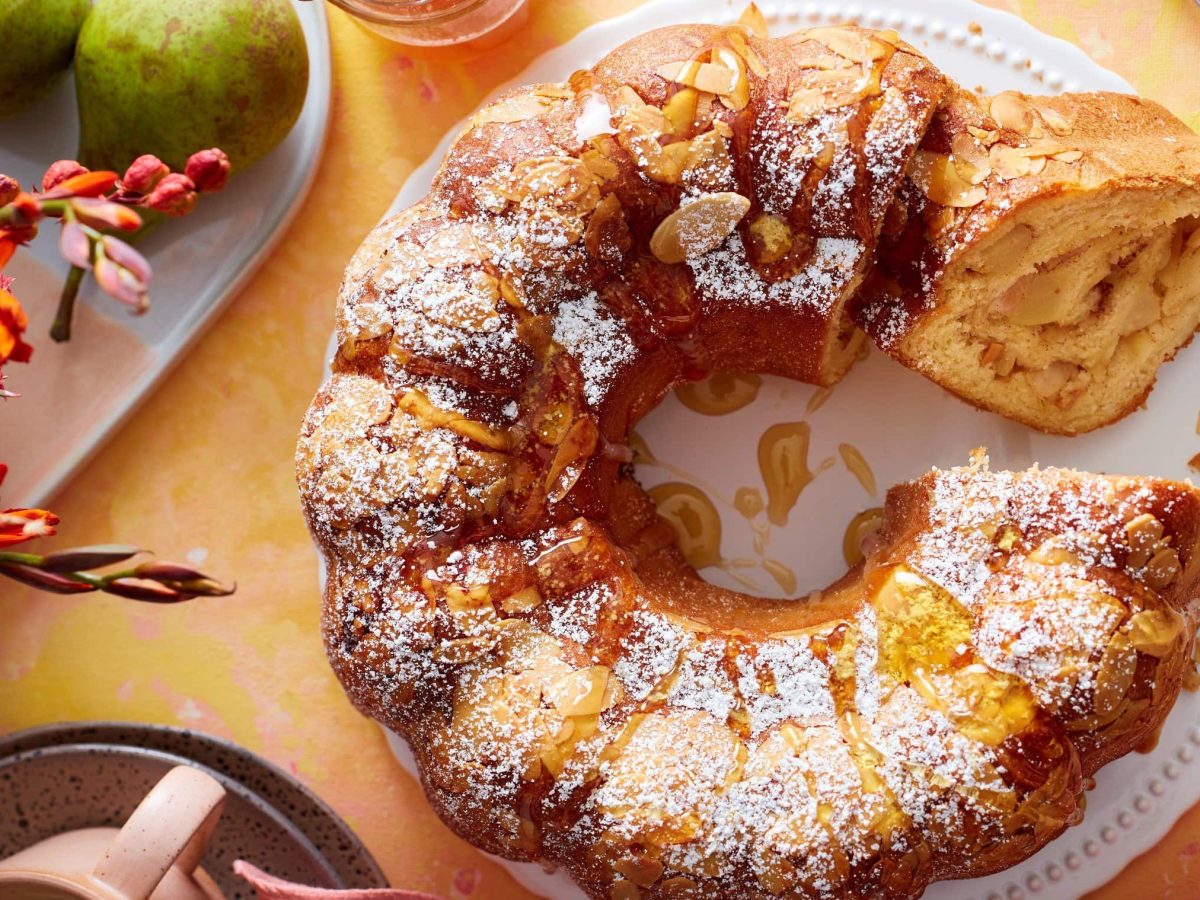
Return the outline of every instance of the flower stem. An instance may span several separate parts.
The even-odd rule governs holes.
[[[40,565],[44,559],[41,555],[10,551],[0,551],[0,563],[11,563],[35,566]]]
[[[60,296],[60,300],[50,332],[52,339],[58,343],[69,341],[71,333],[71,326],[75,304],[85,270],[76,266],[72,266],[63,286]]]

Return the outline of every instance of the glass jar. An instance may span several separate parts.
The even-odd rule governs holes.
[[[366,27],[392,40],[412,47],[433,49],[455,47],[486,49],[504,41],[528,19],[527,0],[331,0],[338,6],[356,18]]]

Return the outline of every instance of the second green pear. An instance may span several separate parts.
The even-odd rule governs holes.
[[[4,49],[0,56],[0,117],[14,113],[41,95],[70,64],[78,33],[90,6],[90,0],[0,0],[0,35],[4,35]]]
[[[79,35],[75,70],[81,131],[79,160],[89,168],[122,171],[136,156],[150,152],[178,171],[193,151],[216,146],[227,152],[235,171],[252,164],[284,139],[301,112],[308,82],[308,54],[301,26],[290,0],[97,0]]]

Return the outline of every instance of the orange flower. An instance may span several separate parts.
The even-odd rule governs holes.
[[[60,521],[58,516],[46,510],[38,509],[8,509],[0,513],[0,550],[34,538],[56,534],[56,526]]]
[[[0,287],[0,364],[10,361],[21,362],[29,362],[33,348],[22,340],[22,336],[28,325],[27,316],[16,298],[6,289]]]
[[[55,526],[60,522],[59,517],[49,511],[38,509],[10,509],[0,512],[0,550],[40,536],[53,536],[56,532]],[[6,464],[0,463],[0,484],[4,481],[8,469]]]

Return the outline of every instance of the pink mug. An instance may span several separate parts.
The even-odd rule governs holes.
[[[225,789],[212,777],[189,766],[178,766],[167,773],[142,801],[121,829],[91,828],[57,834],[0,862],[0,900],[211,900],[221,900],[223,895],[209,876],[199,867],[206,845],[218,821],[225,798]]]

